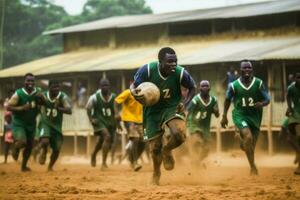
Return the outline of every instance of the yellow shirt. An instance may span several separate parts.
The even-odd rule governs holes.
[[[142,123],[142,105],[137,101],[134,98],[131,94],[129,89],[127,89],[117,96],[115,100],[117,102],[115,103],[121,104],[122,102],[122,110],[121,115],[122,121],[126,121],[138,123]]]

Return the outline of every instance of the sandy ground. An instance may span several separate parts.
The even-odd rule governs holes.
[[[100,166],[93,168],[89,166],[89,160],[84,157],[66,157],[62,158],[55,168],[55,172],[46,172],[46,166],[40,166],[34,163],[29,163],[33,171],[28,173],[23,173],[19,172],[19,164],[11,161],[7,164],[0,164],[0,199],[117,199],[134,200],[147,199],[151,200],[172,199],[198,199],[202,200],[211,199],[263,199],[273,199],[296,200],[300,200],[300,176],[293,175],[294,168],[292,155],[279,155],[270,157],[266,155],[258,156],[257,161],[260,176],[250,177],[246,159],[242,153],[238,152],[237,153],[215,154],[210,156],[206,163],[206,169],[202,167],[192,168],[187,160],[183,159],[182,163],[177,162],[176,168],[172,171],[162,171],[161,186],[155,186],[151,185],[151,164],[144,164],[144,167],[138,172],[132,172],[126,163],[119,165],[111,165],[107,171],[100,171]]]

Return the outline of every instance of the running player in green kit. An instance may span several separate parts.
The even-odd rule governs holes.
[[[288,107],[286,113],[288,117],[289,141],[296,152],[296,157],[295,161],[298,165],[298,166],[294,173],[297,175],[300,175],[300,72],[297,72],[295,76],[295,82],[294,82],[288,87],[287,94],[287,103]]]
[[[234,104],[234,109],[232,112],[233,121],[236,127],[239,129],[241,137],[241,149],[245,151],[248,160],[251,168],[250,175],[257,175],[258,171],[255,164],[254,157],[255,148],[257,139],[259,134],[262,117],[263,107],[269,104],[270,98],[264,85],[262,80],[258,78],[253,76],[253,70],[252,65],[250,61],[245,60],[241,62],[240,67],[241,77],[235,81],[229,86],[226,94],[226,98],[224,104],[224,110],[223,117],[221,121],[221,124],[224,129],[228,125],[227,114],[232,99]]]
[[[149,141],[149,145],[152,156],[154,170],[153,175],[153,184],[157,184],[158,186],[161,174],[160,168],[162,161],[166,170],[172,170],[174,167],[175,161],[172,155],[172,150],[181,145],[185,140],[186,134],[185,117],[183,111],[181,89],[181,85],[189,90],[188,96],[184,103],[186,107],[195,93],[195,85],[194,81],[187,71],[177,64],[177,57],[175,52],[172,48],[167,47],[160,49],[158,56],[158,62],[152,62],[140,68],[135,75],[134,79],[134,83],[130,86],[131,92],[136,99],[141,102],[143,101],[143,96],[139,95],[139,91],[135,88],[144,82],[153,82],[160,90],[160,99],[158,103],[152,106],[146,107],[144,106],[143,116],[144,134],[144,140]],[[167,140],[166,144],[163,144],[164,125],[168,126],[171,132],[170,136]]]
[[[52,152],[49,163],[48,167],[48,171],[52,171],[55,163],[58,158],[63,141],[62,126],[63,118],[63,114],[72,114],[71,105],[70,101],[68,97],[64,92],[60,91],[60,82],[53,80],[49,80],[49,90],[43,93],[43,104],[40,111],[41,117],[39,127],[39,136],[40,140],[39,145],[40,149],[39,162],[41,165],[45,164],[48,147],[50,145]]]
[[[210,84],[208,80],[204,80],[200,82],[200,93],[194,97],[190,103],[188,110],[188,121],[187,125],[189,132],[191,136],[190,140],[192,149],[192,154],[196,154],[197,161],[201,162],[208,156],[211,139],[210,129],[211,119],[211,115],[213,114],[217,117],[219,117],[219,111],[218,107],[217,98],[209,94],[210,90]]]
[[[102,148],[102,170],[108,168],[106,161],[107,155],[111,147],[112,143],[114,139],[116,129],[118,122],[120,119],[115,101],[116,94],[110,92],[110,83],[107,78],[100,79],[100,89],[94,94],[89,98],[86,108],[87,108],[87,113],[90,121],[93,127],[95,136],[99,136],[94,150],[91,157],[91,164],[94,168],[96,165],[96,156],[99,150]]]
[[[27,166],[27,162],[31,154],[36,126],[36,117],[39,111],[38,105],[40,102],[40,89],[35,87],[35,78],[33,74],[27,73],[25,76],[24,87],[16,90],[14,94],[10,99],[8,103],[7,110],[12,111],[13,113],[13,127],[14,147],[12,155],[15,160],[17,161],[20,150],[24,148],[23,154],[23,158],[21,166],[21,171],[25,172],[32,170]]]

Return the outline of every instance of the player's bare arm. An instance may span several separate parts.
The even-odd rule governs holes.
[[[68,114],[71,115],[72,113],[72,108],[70,100],[66,97],[63,99],[63,103],[62,105],[58,104],[55,106],[57,110],[64,113],[64,114]]]
[[[289,93],[288,92],[286,97],[287,99],[287,107],[288,105],[286,112],[286,116],[288,117],[292,115],[293,110],[292,105],[292,101],[291,97]]]
[[[93,118],[92,115],[94,111],[95,101],[94,103],[94,99],[93,97],[95,96],[91,96],[88,101],[86,106],[87,112],[88,117],[91,124],[95,125],[97,123],[97,119]]]
[[[226,93],[226,97],[224,103],[224,108],[222,117],[221,121],[221,125],[224,129],[225,128],[228,126],[228,123],[227,114],[231,103],[231,99],[233,95],[233,91],[232,87],[229,87]]]
[[[258,109],[259,108],[261,108],[268,105],[270,102],[270,97],[267,92],[263,84],[262,85],[260,89],[261,92],[263,97],[264,97],[264,100],[260,102],[256,102],[254,105],[254,107]]]
[[[219,108],[218,109],[218,104],[217,102],[213,108],[213,112],[216,118],[217,116],[217,119],[220,115]]]
[[[8,102],[7,109],[9,111],[25,111],[30,109],[31,108],[31,104],[27,103],[27,104],[21,106],[17,106],[19,99],[18,95],[15,93],[10,99]]]

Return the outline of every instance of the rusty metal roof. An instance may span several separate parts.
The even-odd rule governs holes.
[[[169,45],[177,52],[179,65],[196,65],[210,63],[237,61],[244,59],[259,60],[290,59],[300,59],[300,37],[296,36],[256,38],[247,39],[225,40],[205,41],[197,40],[199,41],[183,42]],[[22,76],[28,72],[34,73],[36,75],[42,75],[68,73],[75,72],[103,71],[116,70],[124,70],[135,69],[146,63],[157,59],[157,53],[161,47],[153,46],[145,46],[147,47],[116,49],[92,49],[60,54],[30,62],[0,71],[0,78]]]
[[[239,18],[243,17],[247,17],[280,13],[292,12],[300,10],[300,0],[278,0],[276,1],[270,1],[258,3],[215,8],[194,10],[177,12],[156,14],[149,14],[139,15],[123,16],[113,17],[67,27],[44,32],[44,34],[58,34],[76,32],[80,32],[105,29],[133,27],[149,25],[155,24],[172,23],[188,21],[211,19]]]

